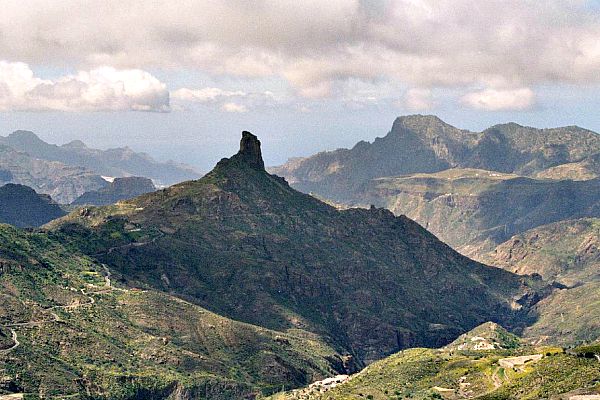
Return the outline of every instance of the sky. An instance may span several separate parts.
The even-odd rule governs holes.
[[[241,130],[250,130],[261,138],[266,164],[277,165],[290,157],[303,156],[386,135],[397,116],[409,114],[434,114],[456,127],[475,130],[510,121],[539,128],[578,125],[600,133],[600,0],[326,0],[182,0],[178,1],[146,0],[3,0],[0,16],[0,136],[18,129],[32,130],[48,142],[60,144],[77,139],[99,148],[128,146],[161,159],[188,163],[203,171],[237,150]]]

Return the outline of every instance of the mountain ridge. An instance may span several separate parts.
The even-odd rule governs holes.
[[[435,116],[412,115],[397,118],[386,136],[376,139],[371,143],[361,141],[352,148],[319,153],[311,157],[295,159],[281,166],[270,168],[273,173],[283,176],[297,189],[307,192],[313,192],[324,197],[343,202],[348,199],[356,188],[370,179],[418,173],[434,173],[450,168],[476,168],[507,173],[515,173],[528,176],[552,167],[570,162],[579,162],[600,152],[600,135],[582,128],[569,127],[546,129],[529,128],[513,123],[496,125],[480,132],[473,132],[456,128]]]
[[[138,153],[127,147],[115,148],[101,150],[88,147],[82,140],[73,141],[60,146],[48,143],[39,138],[36,134],[30,131],[18,130],[5,137],[0,137],[0,142],[15,149],[29,154],[33,157],[50,161],[57,161],[69,165],[84,167],[95,172],[100,175],[113,177],[136,176],[143,176],[153,179],[160,185],[167,185],[199,177],[198,173],[188,166],[176,164],[172,162],[161,163],[156,161],[146,153]]]

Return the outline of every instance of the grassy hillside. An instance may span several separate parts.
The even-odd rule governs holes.
[[[0,366],[3,378],[0,387],[0,393],[28,393],[32,396],[109,399],[164,398],[174,393],[192,398],[207,396],[214,399],[240,398],[252,393],[279,391],[282,386],[299,386],[344,369],[341,357],[333,348],[315,335],[298,331],[278,332],[224,318],[183,300],[161,292],[115,287],[106,268],[84,256],[64,247],[43,233],[28,233],[3,225],[0,229]]]
[[[565,352],[560,348],[522,346],[513,349],[479,350],[459,350],[455,348],[437,349],[412,349],[403,351],[371,365],[359,373],[351,376],[344,382],[335,386],[317,384],[305,389],[274,395],[271,400],[348,400],[367,399],[372,400],[423,399],[515,399],[570,398],[569,394],[600,394],[600,364],[593,356],[583,357],[588,351],[584,349]]]

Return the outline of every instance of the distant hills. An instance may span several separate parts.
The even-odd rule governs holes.
[[[186,180],[199,178],[199,174],[189,167],[177,164],[157,162],[145,153],[137,153],[126,147],[106,150],[91,149],[80,141],[74,141],[61,146],[46,143],[30,131],[17,131],[6,137],[0,137],[0,180],[27,185],[39,192],[51,195],[58,202],[68,204],[87,191],[93,191],[104,187],[106,183],[102,176],[113,177],[143,176],[151,179],[158,185],[168,185]]]
[[[0,186],[0,223],[10,224],[20,228],[37,227],[66,214],[58,204],[54,203],[48,195],[37,194],[33,189],[22,185],[10,184]]]
[[[34,158],[28,154],[0,144],[0,184],[13,183],[29,186],[37,192],[50,195],[56,201],[63,204],[68,204],[86,191],[98,189],[106,185],[106,181],[99,175],[82,167],[68,165],[55,161],[50,161]]]
[[[115,203],[119,201],[133,198],[143,194],[155,191],[155,187],[150,179],[141,177],[125,177],[123,178],[114,178],[113,182],[109,182],[106,186],[96,191],[89,191],[80,196],[71,203],[73,205],[107,205]]]

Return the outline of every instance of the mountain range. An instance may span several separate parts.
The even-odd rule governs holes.
[[[398,118],[387,135],[371,143],[360,142],[352,148],[321,153],[304,159],[294,159],[270,171],[285,177],[293,187],[345,206],[375,206],[388,208],[398,215],[406,214],[462,253],[478,259],[513,235],[535,227],[566,219],[600,216],[600,183],[599,179],[600,135],[578,127],[543,129],[525,127],[512,123],[494,126],[478,133],[458,129],[433,116],[414,115]]]
[[[124,178],[87,196],[113,204],[79,207],[39,229],[22,230],[0,224],[0,393],[29,393],[41,397],[107,399],[246,399],[272,395],[274,399],[567,398],[600,392],[600,324],[598,258],[597,176],[593,176],[595,134],[578,128],[565,128],[519,139],[515,125],[480,134],[457,130],[432,117],[413,116],[398,119],[392,130],[401,144],[437,142],[430,150],[417,146],[412,153],[388,137],[387,147],[396,146],[397,160],[354,157],[349,166],[377,165],[377,171],[426,170],[380,177],[373,171],[355,174],[340,162],[327,165],[326,173],[340,176],[319,178],[324,163],[313,164],[312,186],[333,184],[316,198],[293,188],[284,178],[266,172],[258,137],[243,131],[238,154],[221,160],[207,176],[113,203]],[[513,170],[491,170],[504,163],[487,159],[499,143],[513,143]],[[485,264],[465,257],[424,228],[456,238],[466,236],[460,252],[473,254]],[[404,206],[414,210],[418,224],[399,211]],[[149,188],[147,180],[133,178],[134,187]],[[539,177],[555,171],[560,169],[560,178]],[[452,165],[461,153],[468,162]],[[30,192],[51,206],[50,199]],[[0,176],[12,179],[12,170]],[[314,159],[332,157],[325,152]],[[383,155],[369,150],[360,154]],[[290,163],[279,172],[293,169]]]
[[[27,185],[38,192],[51,195],[53,199],[61,203],[68,204],[87,191],[94,191],[106,186],[107,182],[102,177],[118,177],[141,176],[152,179],[159,187],[186,180],[199,178],[199,174],[190,167],[170,162],[164,163],[156,161],[144,153],[136,153],[128,147],[104,150],[90,148],[80,141],[74,141],[60,146],[44,142],[31,131],[16,131],[5,137],[0,137],[0,180]]]
[[[297,387],[334,374],[350,373],[393,352],[415,346],[442,346],[485,321],[494,320],[518,332],[527,328],[536,318],[529,310],[557,289],[535,276],[523,276],[475,262],[451,249],[413,221],[378,208],[340,210],[291,188],[283,179],[265,172],[258,139],[245,131],[238,154],[222,160],[202,179],[183,183],[109,206],[81,208],[47,225],[44,231],[27,233],[3,226],[0,232],[12,246],[2,249],[4,272],[0,277],[3,344],[0,365],[5,370],[4,389],[61,396],[88,392],[92,398],[240,398],[276,392],[283,386]]]

